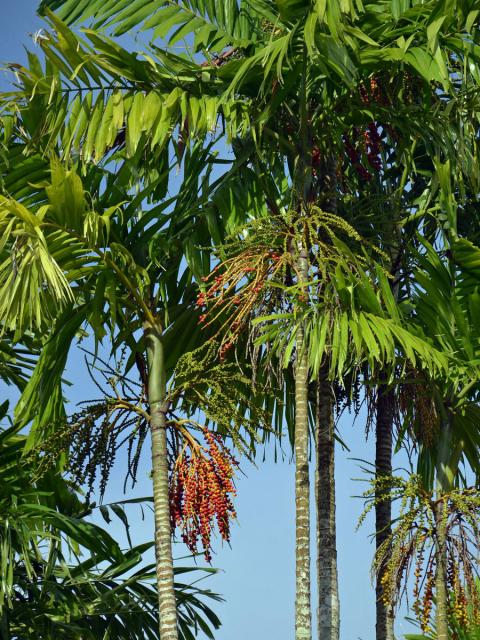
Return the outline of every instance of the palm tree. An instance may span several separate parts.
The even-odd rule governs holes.
[[[75,335],[82,325],[89,324],[98,342],[110,331],[113,350],[124,347],[131,350],[130,367],[136,360],[145,384],[152,443],[158,591],[162,637],[177,637],[178,620],[174,590],[167,462],[166,423],[167,382],[182,352],[195,346],[195,342],[180,344],[172,334],[178,320],[194,341],[201,331],[196,325],[198,315],[188,308],[189,296],[194,295],[190,274],[186,270],[176,285],[182,253],[174,255],[162,253],[161,246],[168,246],[169,239],[176,242],[193,221],[187,217],[188,189],[197,190],[192,167],[205,168],[204,152],[199,156],[188,152],[186,161],[190,164],[186,189],[180,191],[176,198],[140,216],[135,200],[131,201],[123,189],[121,171],[115,176],[106,172],[90,181],[90,196],[106,208],[99,214],[88,201],[81,180],[73,169],[66,169],[56,160],[51,165],[51,183],[39,188],[38,204],[28,208],[21,202],[3,196],[1,204],[0,223],[5,240],[0,280],[2,293],[1,322],[5,330],[15,332],[16,339],[31,331],[38,335],[45,331],[48,338],[16,408],[16,421],[23,426],[33,421],[27,443],[28,449],[43,440],[65,420],[62,389],[62,377],[68,353]],[[171,221],[162,244],[148,250],[153,223],[158,226],[159,213],[172,203],[181,203],[183,215]],[[137,343],[134,333],[143,330],[143,335]],[[102,193],[101,176],[106,182],[106,191]],[[30,298],[32,291],[41,291],[42,295]],[[161,234],[157,230],[155,239],[160,242]],[[94,193],[96,179],[100,190]],[[165,359],[162,349],[169,350]],[[143,365],[144,351],[148,361]]]
[[[464,240],[454,240],[450,243],[454,256],[453,261],[441,263],[431,247],[428,248],[428,259],[424,263],[425,275],[430,278],[441,279],[444,289],[436,286],[435,291],[428,280],[422,279],[428,285],[416,306],[419,318],[430,325],[437,333],[445,348],[454,349],[456,354],[464,360],[460,373],[442,382],[432,384],[432,394],[438,428],[435,442],[424,442],[419,459],[419,470],[427,486],[434,484],[436,495],[435,519],[437,530],[436,563],[436,628],[438,639],[448,640],[448,607],[446,551],[446,503],[443,497],[453,490],[459,481],[461,458],[465,457],[472,469],[478,472],[478,454],[480,442],[478,430],[478,374],[470,361],[476,359],[478,326],[471,307],[465,304],[468,297],[476,297],[474,291],[478,285],[478,273],[466,274],[468,285],[457,270],[478,258],[479,250]],[[457,243],[461,261],[457,262],[455,258]],[[477,280],[472,291],[472,275]]]
[[[433,4],[408,6],[403,15],[397,8],[392,15],[390,3],[368,2],[361,11],[351,3],[345,3],[337,13],[331,7],[321,11],[307,3],[248,5],[249,21],[243,8],[232,2],[217,19],[212,8],[191,2],[173,7],[168,4],[146,5],[133,16],[131,7],[106,3],[87,6],[85,12],[70,1],[46,3],[56,8],[63,6],[63,16],[71,20],[94,16],[98,23],[119,33],[148,19],[148,26],[155,27],[157,36],[168,36],[172,22],[164,19],[173,16],[177,27],[169,40],[173,42],[196,29],[195,49],[218,49],[218,58],[206,52],[206,64],[186,63],[169,52],[161,52],[161,64],[142,64],[124,55],[118,47],[96,33],[89,31],[89,38],[101,55],[97,62],[102,72],[114,73],[119,84],[123,72],[130,82],[140,81],[143,89],[158,80],[159,91],[143,96],[131,86],[118,86],[106,102],[104,94],[90,93],[90,100],[78,98],[75,107],[49,84],[49,102],[55,105],[57,128],[53,137],[61,139],[63,149],[78,148],[83,140],[82,155],[88,161],[95,143],[97,158],[124,128],[128,153],[133,156],[141,148],[153,148],[166,138],[161,131],[179,121],[183,139],[190,134],[202,135],[219,111],[225,117],[228,136],[237,137],[255,130],[257,145],[261,139],[277,145],[281,157],[287,160],[291,170],[291,185],[298,203],[303,209],[322,187],[316,179],[312,148],[321,153],[334,146],[340,155],[345,155],[344,133],[351,130],[352,123],[371,119],[390,122],[399,129],[408,126],[418,135],[418,122],[429,122],[424,118],[411,118],[416,113],[425,116],[426,100],[419,99],[412,109],[393,110],[391,105],[371,105],[368,116],[360,100],[345,116],[337,107],[347,100],[351,103],[361,79],[387,74],[402,81],[392,89],[395,96],[403,91],[403,64],[420,80],[421,96],[432,96],[428,82],[435,81],[449,87],[447,47],[464,60],[468,54],[468,37],[450,38],[451,30],[464,34],[464,26],[472,25],[463,6],[451,8],[431,27]],[[90,57],[76,47],[76,56],[86,73],[99,77]],[[63,114],[67,123],[74,109],[92,113],[88,126],[88,114],[77,127],[63,125]],[[46,54],[54,59],[55,40],[51,37],[44,45]],[[158,93],[165,95],[168,84],[168,99],[158,116]],[[102,120],[99,116],[105,103],[113,116]],[[406,23],[415,46],[411,48],[404,34]],[[428,138],[438,134],[427,129],[422,133]],[[291,141],[298,136],[301,143],[298,150]],[[56,20],[55,27],[65,34],[64,27]],[[438,48],[439,42],[445,43],[445,49]],[[350,172],[360,168],[352,164]],[[47,104],[46,114],[52,113]]]
[[[37,463],[33,458],[19,464],[25,444],[25,436],[18,435],[18,430],[11,427],[0,429],[0,469],[2,489],[0,497],[0,511],[2,515],[0,563],[5,568],[0,593],[0,627],[5,638],[33,635],[39,638],[80,638],[110,634],[128,640],[157,637],[156,595],[154,585],[155,576],[152,568],[142,562],[142,555],[151,544],[133,547],[124,553],[107,532],[87,519],[91,511],[80,499],[73,487],[57,471],[50,471],[35,480]],[[176,582],[175,593],[179,607],[180,637],[185,640],[198,625],[217,629],[220,621],[202,599],[219,600],[212,592]],[[112,515],[123,506],[113,505]],[[102,511],[108,515],[109,508],[105,505]]]
[[[434,592],[436,609],[435,622],[437,637],[446,640],[450,637],[449,607],[452,589],[470,591],[475,586],[470,578],[472,555],[462,553],[463,548],[480,546],[476,527],[475,512],[469,501],[478,501],[478,489],[465,487],[466,479],[463,469],[467,464],[478,477],[478,454],[480,446],[478,400],[478,324],[474,309],[479,280],[478,265],[479,249],[467,240],[458,238],[452,216],[455,211],[454,198],[445,212],[453,224],[444,232],[448,250],[439,252],[424,240],[424,250],[417,275],[418,289],[413,301],[417,322],[433,336],[443,350],[452,354],[451,367],[447,375],[434,377],[425,372],[412,370],[402,392],[406,425],[412,432],[419,447],[417,488],[414,499],[419,504],[403,514],[395,529],[377,553],[377,567],[387,563],[387,585],[392,605],[409,575],[398,576],[399,566],[412,566],[411,557],[417,553],[417,599],[421,566],[427,558],[425,531],[432,531],[429,542],[434,548],[429,560],[430,582],[430,600]],[[471,523],[474,529],[467,542],[466,529]],[[395,549],[391,557],[384,553],[393,544]],[[400,497],[409,493],[402,485]],[[455,573],[457,582],[452,583],[452,566]],[[424,628],[428,627],[428,613],[423,622]],[[460,526],[458,533],[453,530],[458,522]],[[446,202],[441,195],[440,201],[444,207]],[[466,583],[461,582],[462,571]]]

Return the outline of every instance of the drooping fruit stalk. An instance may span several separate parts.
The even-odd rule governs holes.
[[[144,326],[144,333],[146,342],[148,369],[148,378],[147,391],[150,415],[153,488],[155,535],[156,573],[159,611],[159,628],[161,640],[178,640],[178,625],[174,583],[169,496],[169,479],[166,425],[166,413],[168,409],[166,398],[166,377],[162,329],[159,324],[147,322]]]
[[[179,527],[184,542],[192,553],[197,554],[199,542],[203,548],[205,560],[211,562],[211,537],[216,522],[221,539],[230,542],[230,522],[237,517],[232,500],[236,493],[233,477],[238,464],[230,451],[223,442],[220,436],[204,428],[205,447],[197,441],[188,432],[184,432],[185,444],[174,465],[171,473],[170,496],[170,514],[172,531]]]

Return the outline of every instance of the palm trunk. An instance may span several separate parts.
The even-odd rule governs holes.
[[[317,553],[318,609],[318,640],[339,640],[339,632],[340,622],[337,565],[335,497],[335,452],[333,406],[333,394],[331,386],[326,377],[326,371],[321,370],[317,386],[316,429],[316,462],[315,489],[317,509],[317,524],[316,531]]]
[[[449,640],[448,623],[448,596],[446,584],[446,537],[444,513],[445,507],[444,501],[440,498],[435,505],[436,536],[436,570],[435,581],[436,603],[436,630],[437,640]]]
[[[375,476],[377,480],[392,475],[392,438],[394,407],[394,390],[388,390],[385,385],[379,385],[377,395]],[[379,567],[376,583],[376,640],[394,640],[394,622],[392,608],[384,603],[383,596],[383,590],[381,581],[385,568]],[[391,534],[391,522],[392,518],[390,497],[381,501],[377,490],[375,509],[376,550],[380,547]]]
[[[333,408],[333,390],[327,379],[327,365],[320,370],[317,386],[316,421],[316,463],[315,488],[317,511],[316,534],[317,560],[318,614],[317,628],[319,640],[339,640],[340,622],[340,611],[338,585],[336,534],[335,471],[335,450]],[[321,201],[322,208],[337,215],[337,197],[336,156],[328,152],[321,162],[319,169],[323,178]]]
[[[436,628],[437,640],[449,640],[448,619],[447,565],[446,548],[446,521],[445,516],[446,504],[443,498],[454,487],[453,472],[449,464],[451,460],[451,428],[448,418],[443,421],[436,463],[436,502],[434,512],[436,528],[436,547],[435,551],[436,561],[435,590],[436,594]]]
[[[176,602],[174,588],[174,581],[169,504],[169,487],[166,424],[166,379],[162,338],[162,330],[158,325],[146,324],[144,328],[147,346],[148,368],[148,399],[150,410],[150,420],[152,460],[155,536],[156,572],[159,612],[159,627],[161,640],[178,640]]]
[[[311,626],[310,558],[310,500],[308,447],[309,443],[308,410],[308,355],[304,340],[304,330],[302,324],[297,329],[296,342],[295,394],[295,439],[294,443],[295,455],[296,535],[296,591],[295,614],[295,640],[311,640],[312,635]],[[308,274],[306,251],[301,249],[298,263],[300,280],[306,281]]]

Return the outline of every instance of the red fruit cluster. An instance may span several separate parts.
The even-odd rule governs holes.
[[[218,265],[208,277],[203,277],[202,281],[206,283],[212,278],[213,282],[209,288],[205,292],[201,291],[197,296],[195,306],[200,309],[208,306],[211,301],[215,299],[222,290],[225,284],[222,276],[214,275],[218,270]],[[200,315],[198,323],[201,324],[205,323],[207,319],[207,314],[205,313]]]
[[[368,126],[368,128],[364,135],[365,144],[368,161],[370,165],[375,171],[379,172],[382,166],[380,157],[381,143],[381,138],[378,132],[378,128],[376,122],[371,122]]]
[[[362,165],[361,160],[361,155],[349,137],[346,134],[344,137],[344,143],[346,154],[349,159],[351,164],[361,179],[368,182],[373,178],[372,174]]]
[[[369,166],[377,173],[382,169],[381,155],[381,137],[379,131],[379,125],[375,122],[371,122],[362,134],[363,140],[358,140],[359,136],[359,130],[354,130],[354,137],[357,141],[353,143],[349,136],[344,136],[345,152],[351,164],[362,180],[366,181],[370,181],[373,177],[372,173],[362,165],[362,155],[365,154],[367,158]]]
[[[247,250],[230,258],[217,267],[211,274],[203,279],[208,288],[198,294],[196,306],[204,311],[199,315],[199,323],[205,326],[218,326],[218,334],[222,335],[219,357],[222,361],[235,344],[253,309],[260,301],[268,296],[268,284],[270,277],[282,268],[285,255],[269,246],[265,246],[262,250]]]
[[[231,349],[233,346],[233,342],[231,341],[227,341],[221,345],[219,352],[219,355],[220,361],[223,361],[226,355]]]
[[[362,154],[366,154],[368,163],[371,169],[378,173],[382,169],[381,154],[381,137],[379,133],[379,124],[371,121],[366,130],[362,132],[363,141],[359,141],[360,133],[358,129],[354,129],[353,136],[353,140],[347,135],[344,136],[345,151],[350,163],[363,181],[370,181],[373,177],[372,173],[362,164]],[[376,103],[383,106],[388,106],[390,102],[376,77],[371,77],[368,82],[368,86],[365,82],[360,83],[359,88],[360,99],[362,103],[367,106]]]
[[[312,152],[311,164],[312,166],[312,175],[317,178],[318,173],[318,169],[320,165],[321,160],[321,156],[320,149],[317,147],[313,147]]]
[[[382,89],[381,85],[376,77],[371,77],[368,82],[368,86],[362,81],[359,86],[360,100],[365,106],[374,103],[384,106],[390,106],[390,101]]]
[[[177,527],[181,530],[182,538],[192,553],[197,553],[199,542],[203,549],[206,561],[211,562],[211,537],[215,522],[221,537],[225,542],[230,542],[230,521],[237,516],[231,499],[237,493],[233,482],[234,470],[238,465],[232,454],[225,446],[219,436],[205,429],[204,434],[206,447],[191,447],[191,455],[181,454],[177,460],[171,475],[170,492],[170,512],[172,531]]]
[[[205,305],[207,301],[207,297],[205,293],[204,292],[200,292],[197,297],[196,303],[196,307],[201,307]]]

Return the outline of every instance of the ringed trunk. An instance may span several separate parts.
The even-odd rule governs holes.
[[[327,379],[327,372],[322,368],[317,385],[316,420],[316,460],[315,489],[317,509],[317,521],[316,532],[317,554],[318,610],[318,640],[339,640],[340,621],[338,583],[336,535],[335,471],[335,452],[333,402],[333,391],[330,383]]]
[[[448,619],[448,595],[446,583],[447,576],[446,565],[446,538],[445,505],[444,501],[440,498],[435,505],[435,510],[436,532],[437,536],[436,541],[436,571],[435,580],[436,608],[435,619],[437,640],[449,640]]]
[[[309,437],[308,414],[308,354],[304,340],[304,329],[301,324],[297,329],[296,343],[295,390],[295,438],[294,442],[295,456],[295,490],[296,512],[296,590],[295,613],[295,640],[311,640],[312,635],[311,628],[310,557],[310,537],[309,462],[308,455]],[[305,282],[308,274],[307,258],[305,249],[301,249],[298,263],[299,271],[299,279]]]
[[[379,385],[377,392],[376,421],[376,445],[375,474],[376,480],[392,475],[392,438],[394,407],[394,392],[383,385]],[[384,567],[380,567],[377,575],[376,586],[376,640],[394,640],[394,621],[392,608],[383,601],[383,589],[381,581],[384,573]],[[378,550],[391,534],[391,522],[392,518],[390,497],[380,501],[377,494],[375,508],[375,531],[376,549]]]
[[[156,575],[159,611],[159,627],[161,640],[178,640],[178,626],[176,602],[174,588],[174,577],[171,538],[171,531],[169,501],[169,486],[166,423],[166,414],[168,407],[166,401],[166,378],[161,326],[152,324],[145,324],[144,329],[147,348],[148,370],[148,401],[150,409],[150,420],[155,534]]]
[[[436,546],[435,550],[436,562],[435,588],[436,596],[436,608],[435,617],[437,640],[449,640],[448,617],[447,565],[446,526],[446,511],[447,507],[444,497],[454,487],[454,473],[451,467],[451,446],[452,438],[450,420],[445,419],[442,425],[441,438],[438,449],[436,465],[436,502],[434,506],[434,513],[436,528]]]

